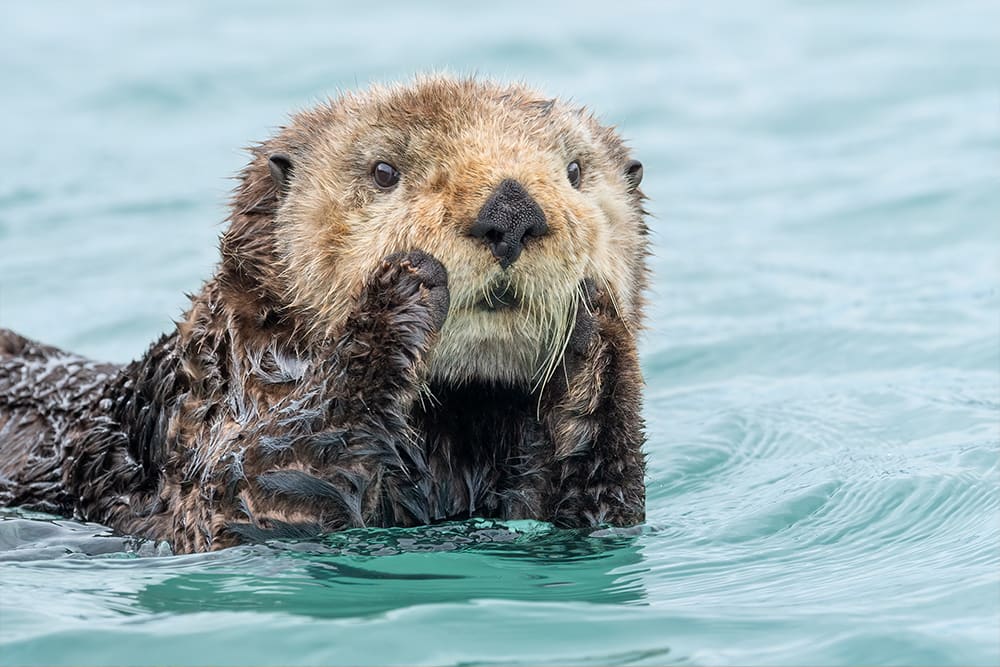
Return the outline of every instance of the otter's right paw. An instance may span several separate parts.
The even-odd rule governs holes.
[[[373,277],[371,285],[381,292],[382,301],[392,309],[403,308],[416,304],[426,309],[431,331],[438,331],[446,319],[450,303],[447,271],[441,262],[428,253],[418,250],[396,253],[385,258]]]

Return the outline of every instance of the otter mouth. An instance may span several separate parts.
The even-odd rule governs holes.
[[[520,306],[520,301],[509,281],[505,280],[500,280],[489,286],[484,297],[477,305],[478,309],[492,312],[515,309]]]

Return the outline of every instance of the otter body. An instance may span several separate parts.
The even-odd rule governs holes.
[[[343,97],[294,117],[275,137],[257,147],[236,191],[218,268],[176,326],[140,359],[125,366],[95,363],[0,329],[0,502],[98,521],[132,534],[168,540],[177,552],[201,551],[275,537],[306,537],[354,526],[409,526],[473,516],[550,521],[560,526],[633,525],[644,520],[642,385],[634,336],[640,328],[647,248],[639,166],[618,137],[587,114],[519,87],[438,77]]]

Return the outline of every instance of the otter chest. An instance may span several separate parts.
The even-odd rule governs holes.
[[[431,478],[429,508],[433,520],[457,519],[475,516],[510,518],[511,508],[519,503],[533,449],[539,446],[541,427],[535,416],[536,399],[522,390],[471,382],[460,387],[432,386],[433,398],[418,406],[415,422],[424,441]]]

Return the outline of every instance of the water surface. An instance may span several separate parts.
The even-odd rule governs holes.
[[[331,8],[319,3],[9,4],[0,23],[0,127],[5,128],[0,200],[0,324],[97,358],[124,361],[136,356],[177,317],[212,267],[231,176],[247,158],[238,148],[265,137],[292,111],[342,89],[438,69],[518,80],[588,105],[622,130],[643,162],[654,227],[654,281],[643,350],[649,430],[648,524],[634,533],[557,531],[544,524],[472,522],[415,530],[350,532],[315,544],[271,544],[182,557],[87,524],[7,510],[0,519],[0,663],[7,664],[997,664],[1000,660],[1000,41],[1000,5],[984,2],[765,2],[437,4]]]

